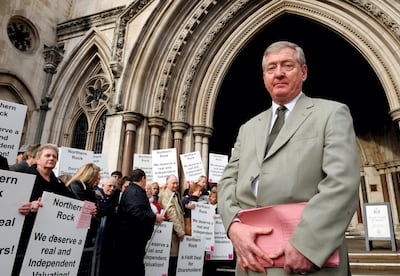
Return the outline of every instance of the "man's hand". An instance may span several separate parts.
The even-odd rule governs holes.
[[[285,260],[284,269],[285,273],[289,274],[293,273],[300,274],[306,274],[314,271],[314,264],[303,255],[295,248],[288,242],[283,248],[275,253],[268,255],[272,259],[276,259],[283,255],[285,256]]]
[[[156,214],[155,223],[156,224],[161,224],[164,220],[164,215],[160,214]]]
[[[263,266],[256,257],[258,257],[272,264],[273,264],[273,260],[268,256],[266,255],[264,251],[255,244],[255,240],[258,235],[264,235],[272,233],[272,228],[262,228],[250,226],[239,222],[233,222],[230,227],[228,234],[230,238],[235,249],[236,254],[238,259],[238,263],[242,271],[245,275],[247,269],[261,273],[266,274],[266,272]]]

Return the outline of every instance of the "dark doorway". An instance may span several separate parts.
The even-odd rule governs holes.
[[[262,56],[265,49],[270,43],[279,40],[288,40],[296,43],[303,48],[307,59],[308,69],[308,78],[303,87],[306,95],[336,100],[345,103],[349,106],[354,119],[355,128],[358,136],[373,132],[382,132],[384,127],[393,124],[388,113],[389,109],[383,89],[377,77],[370,66],[361,54],[347,41],[334,31],[318,23],[305,18],[294,15],[286,14],[269,24],[244,47],[231,67],[222,85],[217,99],[214,117],[214,132],[210,140],[210,152],[230,155],[240,125],[255,115],[263,111],[271,105],[271,100],[263,85],[261,65]]]

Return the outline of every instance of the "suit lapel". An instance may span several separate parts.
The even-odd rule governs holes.
[[[265,151],[267,143],[268,135],[268,131],[270,127],[272,112],[270,107],[266,112],[261,114],[258,118],[257,124],[255,126],[255,131],[252,133],[255,133],[255,144],[256,148],[257,158],[260,164],[261,164],[265,156]]]
[[[288,141],[294,134],[301,125],[311,113],[313,105],[311,99],[303,94],[298,100],[294,108],[291,112],[280,132],[265,157],[265,159],[269,158],[272,155],[284,145],[288,142]]]

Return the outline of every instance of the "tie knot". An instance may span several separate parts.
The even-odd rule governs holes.
[[[280,105],[282,106],[279,106],[277,110],[279,111],[277,112],[282,112],[286,110],[287,109],[284,105]]]

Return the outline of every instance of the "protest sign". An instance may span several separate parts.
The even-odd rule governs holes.
[[[234,256],[232,243],[228,237],[227,237],[225,229],[223,225],[221,217],[217,214],[215,217],[214,234],[214,241],[215,239],[214,247],[214,251],[210,251],[206,252],[206,260],[233,260]]]
[[[183,241],[181,243],[179,248],[179,252],[177,265],[176,276],[202,276],[204,263],[204,252],[205,248],[204,246],[204,242],[201,237],[185,236]]]
[[[74,148],[64,147],[59,147],[59,156],[58,161],[56,166],[53,170],[56,176],[65,175],[74,175],[79,169],[82,165],[89,163],[93,163],[93,151],[88,151]]]
[[[106,178],[110,176],[110,173],[108,168],[107,157],[105,154],[93,154],[93,163],[97,165],[97,166],[101,168],[100,174],[101,178]]]
[[[88,229],[77,227],[78,219],[82,210],[83,201],[73,199],[47,192],[43,192],[42,201],[43,207],[40,208],[37,214],[23,262],[21,271],[21,275],[77,275]]]
[[[11,102],[0,100],[0,119],[1,123],[0,130],[0,153],[3,157],[7,158],[9,164],[14,164],[18,153],[23,127],[25,120],[27,110],[27,106]]]
[[[0,275],[11,275],[11,273],[13,266],[25,216],[19,213],[18,209],[23,203],[28,202],[30,197],[36,176],[34,175],[9,171],[5,170],[0,170],[0,237],[2,237],[0,241]]]
[[[185,177],[186,181],[192,181],[194,182],[198,180],[200,176],[204,176],[205,172],[203,164],[201,158],[200,152],[196,151],[197,152],[193,152],[182,154],[180,156],[182,167]]]
[[[152,169],[152,155],[150,154],[134,154],[134,164],[133,169],[141,169],[145,172],[146,176],[146,182],[147,184],[151,184],[153,182]]]
[[[218,183],[228,162],[228,157],[229,156],[220,154],[210,153],[209,156],[209,182],[212,183]]]
[[[153,235],[149,241],[146,247],[146,253],[144,258],[145,270],[145,275],[152,276],[160,276],[167,275],[168,271],[170,252],[171,241],[172,231],[172,227],[173,227],[171,222],[164,221],[161,225],[155,225]]]
[[[175,175],[179,180],[178,169],[176,148],[169,148],[171,149],[152,150],[152,166],[153,182],[157,182],[161,185],[165,185],[166,179],[169,175]]]
[[[198,236],[202,237],[205,244],[205,251],[214,251],[214,227],[215,207],[210,204],[198,202],[194,202],[195,204],[195,208],[191,210],[192,230],[192,236]]]

